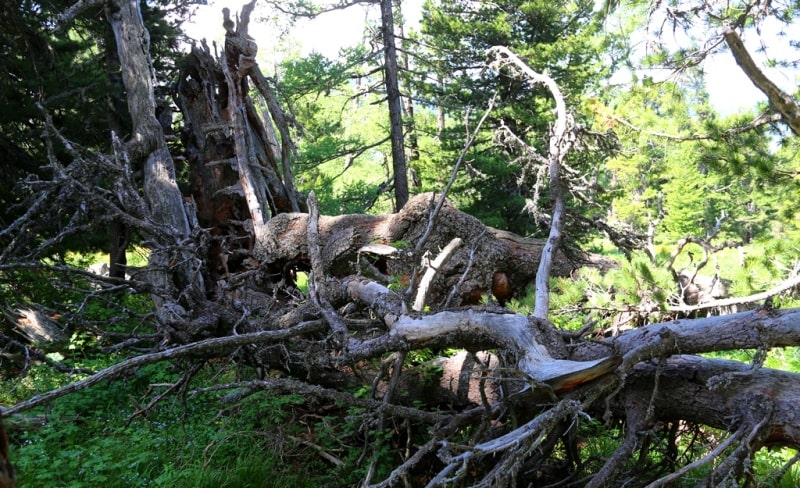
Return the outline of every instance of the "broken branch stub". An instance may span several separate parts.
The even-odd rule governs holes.
[[[457,248],[461,246],[463,242],[460,238],[454,238],[441,252],[433,261],[426,264],[426,269],[418,288],[416,297],[413,308],[416,311],[422,311],[425,305],[429,288],[438,271],[450,258]]]

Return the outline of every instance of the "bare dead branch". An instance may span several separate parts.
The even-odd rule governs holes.
[[[681,353],[688,354],[729,350],[754,349],[761,347],[788,347],[800,344],[800,308],[793,309],[765,311],[753,311],[694,319],[681,319],[651,325],[628,331],[618,336],[591,343],[583,343],[574,347],[570,356],[574,359],[583,359],[596,358],[606,354],[609,348],[622,355],[653,342],[661,342],[665,333],[674,336]]]
[[[796,135],[800,136],[800,104],[789,94],[783,91],[768,78],[753,60],[735,29],[728,25],[723,31],[724,40],[728,45],[737,63],[754,85],[766,95],[771,104],[782,116],[783,120]]]
[[[469,462],[474,459],[479,459],[487,455],[509,450],[529,452],[534,449],[542,442],[548,432],[559,422],[565,418],[577,415],[582,411],[582,403],[572,400],[563,400],[542,414],[518,428],[498,438],[476,445],[460,455],[454,456],[447,460],[447,465],[425,486],[431,488],[448,484],[461,479],[466,473],[466,469]],[[482,483],[488,486],[492,486],[493,479],[484,479]],[[515,453],[504,455],[504,461],[514,457]],[[442,446],[449,452],[447,443]]]
[[[656,481],[650,484],[645,488],[656,488],[664,486],[673,481],[678,479],[686,474],[715,460],[727,449],[741,438],[746,432],[745,428],[741,428],[724,441],[719,444],[705,456],[695,461],[684,466],[675,472],[663,477]]]
[[[772,430],[770,423],[774,409],[774,405],[767,398],[760,401],[754,401],[750,403],[748,412],[742,414],[744,418],[740,430],[746,431],[746,436],[728,456],[716,466],[714,470],[707,476],[709,486],[718,486],[726,482],[734,482],[741,474],[745,468],[744,464],[751,459],[755,451],[763,445],[763,441],[769,436]]]
[[[538,320],[515,314],[479,312],[468,310],[461,312],[447,311],[421,317],[412,317],[408,315],[400,315],[388,334],[374,339],[366,340],[356,345],[351,345],[347,359],[355,360],[398,349],[427,347],[439,343],[445,338],[447,344],[482,350],[503,348],[516,356],[519,370],[537,382],[550,384],[555,391],[564,391],[608,373],[619,365],[620,359],[614,356],[583,362],[578,362],[554,359],[534,334],[530,321]],[[350,287],[351,293],[362,291],[361,287]]]
[[[293,212],[300,212],[293,181],[292,160],[297,157],[297,149],[291,136],[288,121],[285,113],[278,103],[278,99],[271,85],[261,71],[257,63],[250,71],[250,77],[266,102],[271,117],[278,129],[280,136],[281,149],[280,158],[284,183],[289,200]]]
[[[376,5],[379,0],[349,0],[335,1],[325,5],[320,5],[316,3],[305,3],[291,4],[288,8],[284,2],[270,0],[264,3],[266,3],[276,10],[295,17],[308,18],[312,19],[322,14],[329,12],[346,9],[356,5]]]
[[[763,292],[743,297],[736,297],[714,300],[693,305],[687,305],[667,306],[666,310],[675,312],[688,313],[700,310],[730,307],[736,305],[763,302],[771,297],[776,296],[799,285],[800,285],[800,275],[788,279],[776,286]]]
[[[728,129],[720,135],[716,134],[694,134],[683,136],[661,132],[645,130],[635,125],[622,117],[614,116],[610,119],[623,125],[634,131],[651,136],[682,142],[710,140],[714,140],[734,137],[768,124],[772,124],[781,120],[781,114],[768,111],[758,114],[753,120],[745,124],[735,126]]]
[[[339,468],[343,467],[345,463],[340,459],[333,455],[329,453],[326,449],[319,445],[308,440],[300,438],[290,435],[286,437],[298,444],[307,446],[311,448],[315,451],[324,459],[333,465]]]
[[[400,465],[393,470],[386,479],[378,483],[366,485],[362,488],[388,488],[396,485],[397,482],[405,476],[426,456],[432,453],[436,448],[440,440],[433,436],[425,444],[421,446],[407,459]]]
[[[311,396],[336,402],[345,405],[373,410],[395,417],[406,418],[412,421],[430,425],[448,424],[456,420],[454,416],[421,410],[415,408],[391,404],[386,404],[382,401],[357,397],[345,392],[310,384],[306,382],[284,378],[276,378],[264,380],[257,380],[219,384],[210,387],[202,388],[189,392],[193,395],[200,393],[227,390],[246,390],[249,394],[261,390],[272,390],[298,394],[305,396]],[[228,396],[226,401],[238,401],[241,397],[235,393]]]
[[[565,221],[566,203],[564,196],[565,190],[561,175],[563,163],[573,144],[573,140],[567,136],[567,126],[570,121],[563,96],[556,82],[547,75],[535,72],[504,46],[496,46],[489,49],[487,54],[495,59],[492,66],[498,69],[509,66],[522,72],[531,84],[542,84],[549,90],[556,104],[556,120],[550,136],[548,158],[551,196],[553,204],[549,235],[543,251],[536,277],[536,296],[533,316],[546,320],[549,313],[549,282],[553,259],[560,245]]]
[[[497,95],[494,95],[489,104],[489,105],[462,149],[453,168],[450,178],[441,193],[434,208],[430,213],[428,225],[424,233],[414,248],[418,254],[425,244],[435,225],[436,220],[451,188],[454,183],[460,167],[463,162],[466,155],[477,137],[481,127],[493,109]]]
[[[307,204],[309,211],[307,230],[309,257],[312,269],[309,281],[309,296],[330,325],[341,347],[348,347],[348,333],[346,324],[333,308],[327,298],[323,294],[325,287],[325,274],[319,241],[319,212],[315,195],[313,191],[308,196]]]
[[[56,17],[56,29],[60,31],[66,28],[78,15],[91,8],[100,7],[106,4],[108,0],[79,0]]]
[[[319,321],[301,323],[296,326],[286,329],[274,331],[266,331],[209,339],[169,349],[155,353],[137,356],[118,363],[77,382],[35,396],[11,406],[2,409],[2,416],[18,413],[44,404],[73,392],[85,389],[101,382],[115,378],[121,374],[148,364],[216,351],[225,351],[237,347],[249,344],[264,344],[281,341],[291,337],[320,331],[325,326]]]
[[[427,264],[423,257],[423,264],[425,271],[417,291],[417,295],[414,303],[413,310],[421,312],[424,308],[430,286],[438,270],[450,259],[457,248],[461,246],[462,242],[461,238],[454,238],[440,253],[431,263],[428,259]]]

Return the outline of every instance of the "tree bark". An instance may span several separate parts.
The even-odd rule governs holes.
[[[739,313],[695,319],[682,319],[648,326],[628,331],[615,337],[580,344],[573,348],[570,358],[576,360],[586,360],[605,356],[605,351],[612,349],[624,355],[634,353],[637,349],[671,340],[675,344],[666,352],[689,354],[718,351],[783,347],[788,347],[800,344],[800,308],[781,310],[756,310]]]
[[[529,83],[544,85],[550,92],[556,104],[556,121],[549,138],[549,153],[547,157],[550,183],[550,189],[553,206],[549,235],[540,261],[536,279],[536,294],[534,316],[543,319],[547,319],[549,312],[550,295],[549,282],[553,261],[561,243],[566,215],[565,188],[561,176],[562,162],[569,152],[572,142],[567,133],[568,115],[564,98],[556,82],[550,77],[532,70],[508,49],[502,46],[495,46],[490,49],[488,54],[497,58],[493,64],[499,68],[510,65],[516,70],[521,70]]]
[[[657,372],[658,365],[650,363],[642,363],[635,368],[626,381],[626,391],[613,404],[620,414],[635,404],[634,397],[644,400],[643,405],[652,405],[655,410],[650,427],[656,421],[668,421],[681,420],[729,431],[735,430],[747,418],[746,410],[766,404],[772,409],[766,436],[754,448],[777,446],[800,448],[800,418],[796,408],[800,400],[800,375],[768,368],[756,368],[734,361],[680,355],[671,357]],[[654,380],[658,374],[658,385]]]
[[[392,0],[380,0],[381,12],[381,28],[384,45],[384,62],[385,82],[389,112],[390,134],[392,157],[392,165],[394,176],[395,210],[399,211],[404,207],[409,198],[408,179],[404,144],[401,97],[399,89],[397,51],[395,43],[394,23],[392,5]]]
[[[193,197],[197,204],[199,225],[210,230],[213,238],[208,247],[208,292],[212,298],[220,294],[218,279],[246,268],[248,255],[261,256],[270,243],[266,225],[271,215],[302,210],[294,184],[291,164],[296,152],[287,119],[278,103],[273,90],[255,61],[257,47],[248,36],[249,17],[255,2],[251,2],[244,7],[237,26],[228,9],[224,11],[224,23],[227,27],[226,42],[222,61],[214,59],[207,45],[195,46],[187,57],[177,87],[177,103],[184,115],[185,121],[182,138],[187,151]],[[259,114],[250,94],[248,81],[252,81],[269,113]]]
[[[484,296],[491,295],[495,273],[505,273],[510,287],[509,297],[524,294],[536,275],[543,247],[541,240],[523,238],[509,232],[488,228],[475,218],[459,211],[447,202],[443,206],[434,229],[420,253],[429,252],[435,255],[455,238],[460,238],[464,243],[432,280],[428,302],[433,310],[443,306],[448,295],[456,287],[456,299],[449,306],[479,303]],[[416,267],[418,257],[410,251],[426,231],[431,205],[435,203],[433,193],[415,195],[399,213],[373,216],[365,215],[321,216],[319,225],[322,256],[327,274],[340,277],[366,272],[362,261],[370,261],[385,279],[391,279],[400,284],[406,284],[412,274],[421,271]],[[275,239],[262,261],[275,269],[291,266],[308,269],[308,252],[306,230],[307,214],[280,214],[268,223],[269,232]],[[590,261],[590,257],[577,255],[572,257],[557,252],[552,263],[552,275],[557,276],[568,276],[573,270]],[[370,245],[377,243],[395,247],[395,252],[390,256],[370,253]]]
[[[160,318],[164,324],[186,320],[189,316],[187,310],[204,297],[205,292],[202,277],[190,252],[174,249],[175,242],[185,241],[189,236],[190,231],[181,193],[176,182],[174,164],[166,144],[162,128],[155,114],[156,107],[153,84],[155,78],[149,52],[149,35],[143,24],[139,1],[116,1],[106,12],[115,36],[125,89],[132,121],[133,135],[127,146],[128,152],[135,158],[144,159],[144,193],[152,221],[161,224],[172,242],[161,242],[151,253],[148,280],[160,293],[154,297]],[[173,297],[181,297],[182,304],[173,301]]]
[[[408,94],[402,97],[403,105],[404,139],[405,145],[407,146],[406,163],[410,174],[415,174],[414,164],[420,158],[418,138],[416,132],[414,113],[414,99]],[[403,72],[410,73],[410,66],[408,52],[404,47],[405,43],[405,19],[402,12],[402,0],[393,0],[393,5],[398,36],[397,43],[397,49],[400,53],[398,57],[398,79]],[[419,188],[421,184],[418,177],[413,177],[410,182],[415,188]]]
[[[127,265],[127,258],[126,253],[128,246],[128,241],[127,228],[123,222],[118,219],[114,219],[109,225],[109,277],[113,278],[124,279],[126,275]]]

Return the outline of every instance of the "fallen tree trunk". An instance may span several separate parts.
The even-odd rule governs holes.
[[[732,432],[748,419],[748,410],[769,410],[769,421],[763,426],[764,432],[761,440],[750,448],[756,450],[762,447],[782,446],[800,449],[800,412],[796,409],[800,401],[800,375],[768,368],[760,368],[734,361],[703,358],[696,356],[681,355],[671,357],[663,364],[641,363],[628,375],[624,392],[612,404],[620,417],[632,409],[652,407],[650,427],[657,422],[665,422],[681,420]]]
[[[631,330],[617,336],[601,340],[576,344],[571,349],[570,358],[574,360],[590,360],[607,355],[609,350],[616,351],[623,355],[631,354],[640,349],[660,344],[671,344],[671,349],[664,351],[668,354],[686,354],[747,349],[765,349],[800,345],[800,308],[781,310],[756,310],[733,314],[695,319],[684,319],[651,325],[637,329]]]
[[[448,306],[478,303],[482,297],[495,291],[497,299],[503,301],[523,294],[535,279],[544,244],[543,240],[523,238],[508,232],[486,227],[477,219],[458,210],[447,201],[442,208],[435,228],[422,251],[435,256],[455,238],[461,238],[465,244],[457,249],[443,268],[438,270],[431,287],[428,301],[434,308],[444,304],[453,287],[457,287],[454,300]],[[421,257],[409,252],[425,232],[430,212],[437,200],[433,193],[414,196],[399,213],[380,215],[347,215],[332,217],[320,216],[319,225],[322,258],[327,273],[339,277],[362,273],[386,281],[391,279],[405,286],[412,273],[420,272],[418,265]],[[275,217],[266,225],[274,243],[259,258],[273,270],[291,268],[308,269],[307,214],[285,213]],[[567,276],[574,270],[590,261],[588,256],[557,253],[553,263],[553,276]],[[379,254],[371,249],[374,244],[395,247],[393,252]],[[499,286],[498,274],[503,274],[505,286]]]
[[[514,368],[534,382],[547,384],[557,392],[567,390],[603,375],[614,369],[620,362],[618,357],[609,356],[586,361],[573,361],[554,358],[548,348],[563,354],[563,345],[554,337],[552,325],[543,320],[518,314],[506,313],[478,312],[473,310],[445,311],[429,315],[409,316],[397,308],[390,310],[397,301],[383,298],[379,295],[393,295],[387,288],[377,293],[373,284],[352,280],[347,282],[347,289],[350,295],[366,303],[381,303],[380,310],[389,328],[388,333],[375,339],[353,344],[349,347],[350,360],[356,360],[362,357],[376,357],[376,352],[428,347],[448,347],[455,343],[468,350],[477,351],[500,349],[510,354],[516,361]]]

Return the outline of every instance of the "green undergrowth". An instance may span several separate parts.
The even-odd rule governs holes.
[[[340,487],[360,486],[373,466],[373,480],[383,480],[394,466],[401,464],[400,447],[409,444],[397,434],[409,430],[389,422],[383,425],[360,409],[282,392],[257,392],[234,404],[221,401],[231,390],[201,391],[210,385],[255,378],[253,370],[215,361],[204,364],[186,388],[149,407],[150,402],[181,379],[190,364],[165,362],[154,364],[7,419],[11,451],[21,487]],[[616,256],[621,266],[605,274],[589,269],[572,278],[552,280],[552,319],[560,328],[578,330],[591,320],[599,327],[607,327],[615,315],[648,299],[656,304],[648,323],[670,317],[665,308],[673,293],[669,275],[639,254],[629,260]],[[127,358],[123,354],[103,354],[104,337],[97,332],[101,326],[105,331],[146,333],[148,325],[142,318],[153,308],[149,300],[133,293],[88,299],[78,296],[59,295],[67,309],[83,319],[71,324],[69,343],[47,355],[49,360],[68,366],[98,371]],[[34,364],[20,376],[7,355],[1,367],[0,403],[9,405],[83,378],[79,374],[61,374],[45,364]],[[743,254],[729,253],[719,265],[738,292],[753,293],[780,281],[790,261],[769,260],[756,248]],[[584,473],[596,472],[621,443],[623,428],[594,421],[581,423],[578,434],[586,440],[580,452]],[[778,470],[794,455],[793,450],[760,451],[753,462],[754,478],[767,487],[800,486],[800,473],[794,468],[784,475]],[[439,380],[435,357],[454,352],[422,350],[409,353],[407,366],[420,368],[422,382]],[[799,348],[769,350],[763,366],[796,372],[800,371]],[[654,445],[648,460],[631,460],[629,470],[662,470],[666,446]],[[679,451],[695,458],[705,455],[690,444],[697,435],[718,435],[710,430],[701,428],[677,439]],[[708,355],[752,363],[755,351],[716,352]],[[522,313],[532,313],[535,298],[532,293],[513,301],[510,307]],[[694,486],[710,468],[701,468],[674,486]],[[45,299],[46,287],[31,280],[24,291]],[[778,297],[778,306],[796,306],[798,300],[789,295]],[[369,394],[368,386],[352,392],[359,398]],[[308,278],[300,273],[298,280],[302,285]],[[410,444],[424,442],[412,437]]]
[[[318,415],[304,397],[295,394],[257,393],[235,405],[222,403],[219,398],[226,393],[169,396],[140,415],[133,415],[148,405],[150,400],[180,379],[176,365],[161,363],[144,367],[127,377],[66,396],[50,404],[7,420],[11,451],[21,487],[138,487],[157,486],[180,487],[293,487],[354,486],[365,474],[372,455],[386,460],[377,464],[386,476],[392,455],[388,438],[381,439],[379,432],[362,432],[362,411],[345,406],[329,405],[326,415]],[[219,370],[220,365],[207,365],[191,382],[189,390],[242,377],[239,372]],[[46,382],[34,371],[41,387],[56,386],[57,381]],[[322,451],[341,462],[338,467],[321,455]],[[369,452],[362,450],[366,442],[371,443]]]

